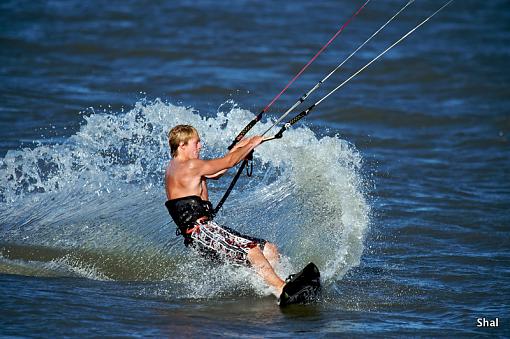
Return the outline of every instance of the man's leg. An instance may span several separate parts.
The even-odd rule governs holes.
[[[235,260],[237,255],[247,253],[246,258],[264,280],[268,284],[274,288],[276,296],[279,297],[285,283],[275,272],[272,265],[275,265],[279,260],[280,256],[275,245],[266,242],[264,246],[264,253],[258,245],[250,249],[245,253],[247,245],[258,239],[247,237],[226,227],[221,227],[212,221],[199,227],[200,231],[191,233],[191,237],[197,246],[202,246],[216,253],[221,257],[222,255]]]
[[[266,242],[264,245],[263,255],[271,265],[274,271],[275,268],[276,270],[276,266],[280,260],[280,254],[276,246],[272,243]]]
[[[272,266],[268,260],[264,255],[259,246],[256,246],[248,251],[248,255],[247,256],[248,260],[256,270],[259,275],[264,279],[266,283],[273,287],[276,291],[275,290],[275,294],[278,298],[281,294],[285,283],[275,272]]]

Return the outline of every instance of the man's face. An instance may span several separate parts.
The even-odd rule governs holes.
[[[190,159],[199,159],[200,151],[202,147],[200,137],[197,135],[188,140],[187,144],[185,144],[182,146],[184,150]]]

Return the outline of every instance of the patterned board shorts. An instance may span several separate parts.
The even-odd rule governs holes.
[[[189,229],[186,233],[191,236],[192,242],[190,246],[196,250],[202,255],[210,259],[222,261],[227,261],[238,264],[250,266],[250,264],[247,258],[248,251],[256,246],[260,246],[262,250],[266,242],[265,240],[244,235],[231,229],[217,224],[211,220],[205,220],[203,221],[198,221],[193,228]]]

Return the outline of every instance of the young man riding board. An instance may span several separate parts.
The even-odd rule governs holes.
[[[217,225],[212,219],[212,205],[208,200],[207,179],[217,179],[249,155],[252,150],[262,142],[262,136],[256,136],[242,140],[233,147],[224,157],[208,160],[200,160],[201,141],[196,129],[188,125],[177,125],[167,134],[172,158],[167,167],[165,175],[165,183],[166,195],[168,200],[165,204],[184,238],[185,245],[193,248],[204,256],[225,260],[252,266],[268,285],[274,289],[274,293],[277,297],[281,295],[285,282],[275,273],[274,268],[279,261],[280,255],[275,245],[264,240],[243,235],[226,227]]]

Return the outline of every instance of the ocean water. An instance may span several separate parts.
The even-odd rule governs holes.
[[[284,256],[277,272],[285,278],[311,260],[320,267],[324,289],[319,303],[280,309],[270,291],[250,269],[208,263],[185,249],[164,206],[163,172],[170,158],[165,133],[177,123],[196,125],[204,142],[203,158],[221,156],[237,133],[277,94],[364,2],[360,1],[225,2],[205,1],[140,2],[68,1],[1,1],[0,13],[0,335],[36,337],[91,336],[180,337],[335,337],[339,336],[508,337],[510,314],[510,151],[510,7],[506,1],[455,1],[330,97],[279,139],[265,143],[256,150],[253,177],[242,177],[217,219],[221,223],[277,244]],[[325,76],[403,6],[407,1],[371,1],[273,106],[251,133],[262,133],[305,92]],[[306,100],[305,108],[325,95],[441,6],[440,1],[415,1]],[[228,177],[210,184],[211,201],[217,202],[228,184]],[[498,327],[477,327],[479,319],[498,320]]]

